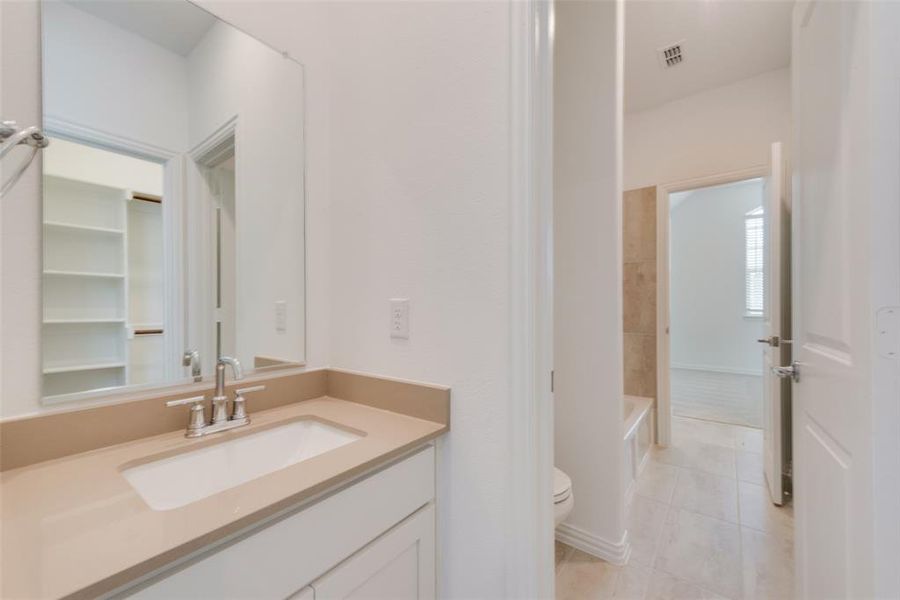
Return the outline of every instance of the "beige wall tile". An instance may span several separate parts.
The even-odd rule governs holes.
[[[656,187],[648,187],[624,192],[623,197],[623,257],[626,262],[650,260],[656,261]]]
[[[624,336],[624,390],[626,395],[632,395],[656,398],[656,340],[654,335],[627,333]]]
[[[623,317],[625,333],[642,333],[656,336],[656,314],[657,310],[656,293],[656,262],[636,262],[634,263],[625,263],[623,267]]]
[[[625,340],[625,393],[656,398],[656,288],[656,191],[655,186],[627,191],[623,194],[623,315]],[[629,334],[642,334],[642,338],[629,338]]]

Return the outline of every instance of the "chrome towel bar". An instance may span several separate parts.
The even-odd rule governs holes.
[[[12,188],[22,175],[30,164],[39,150],[49,145],[49,140],[38,127],[34,126],[19,129],[14,121],[3,121],[0,125],[0,159],[4,158],[14,147],[23,144],[31,147],[31,151],[27,159],[20,164],[13,174],[0,188],[0,199],[4,196],[8,190]]]

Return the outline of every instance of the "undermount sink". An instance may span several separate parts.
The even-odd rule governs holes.
[[[180,507],[340,447],[359,439],[361,435],[314,420],[300,420],[236,438],[188,452],[127,468],[121,472],[125,478],[152,509],[161,511]]]

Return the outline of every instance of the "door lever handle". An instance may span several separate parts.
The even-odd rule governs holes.
[[[794,361],[788,366],[780,366],[772,367],[772,372],[781,378],[789,378],[796,382],[800,382],[800,362]]]
[[[767,344],[772,347],[779,347],[780,343],[780,339],[779,336],[772,336],[770,337],[757,339],[757,342]]]

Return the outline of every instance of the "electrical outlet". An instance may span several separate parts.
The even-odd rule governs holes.
[[[287,305],[286,301],[275,301],[275,329],[277,333],[285,333],[287,329]]]
[[[390,336],[397,339],[409,339],[409,299],[394,298],[390,300],[391,309]]]

